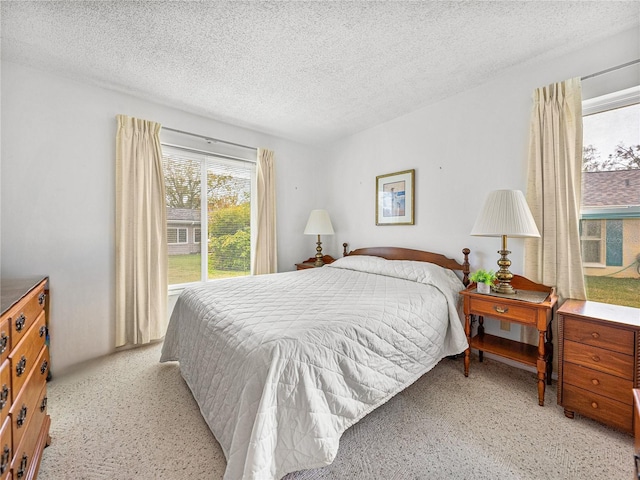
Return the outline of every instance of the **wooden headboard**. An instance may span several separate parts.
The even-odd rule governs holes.
[[[363,248],[348,252],[347,248],[348,244],[343,242],[343,256],[358,255],[365,255],[376,256],[391,260],[412,260],[433,263],[448,269],[461,271],[463,276],[462,281],[466,288],[470,282],[468,277],[470,272],[470,268],[469,257],[470,249],[464,248],[462,252],[464,256],[464,260],[462,264],[441,254],[418,250],[395,247],[381,247]]]

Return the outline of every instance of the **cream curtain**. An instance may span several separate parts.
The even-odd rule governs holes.
[[[257,204],[256,238],[254,252],[252,260],[252,273],[257,275],[277,272],[277,252],[275,174],[275,165],[274,152],[266,149],[259,148],[257,154],[257,190],[256,194]]]
[[[162,338],[165,334],[167,322],[167,246],[165,193],[161,146],[159,136],[161,124],[118,114],[117,119],[116,154],[116,346],[143,344]]]
[[[525,240],[525,276],[537,282],[556,287],[560,302],[567,298],[586,299],[586,294],[581,259],[579,225],[580,213],[582,165],[582,104],[580,78],[576,78],[535,89],[530,130],[527,200],[542,237]],[[532,332],[523,332],[523,340],[537,344],[537,337],[533,340]]]

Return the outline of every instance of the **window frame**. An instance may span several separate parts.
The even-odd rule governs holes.
[[[597,219],[581,218],[580,238],[581,254],[583,261],[583,267],[592,268],[606,268],[606,220],[602,219]],[[587,262],[584,260],[583,241],[596,242],[600,242],[599,247],[599,262]],[[584,233],[586,229],[586,222],[599,222],[600,226],[600,237],[594,237],[588,236]]]
[[[208,167],[216,164],[225,163],[232,165],[242,162],[251,164],[250,173],[250,225],[251,233],[250,250],[252,258],[255,249],[255,229],[257,221],[257,196],[256,192],[257,184],[257,160],[238,157],[165,142],[160,142],[165,156],[165,148],[176,150],[183,155],[188,154],[193,156],[192,159],[200,162],[201,199],[200,210],[200,224],[206,226],[206,242],[200,242],[201,267],[200,272],[200,280],[168,285],[169,295],[178,294],[187,287],[216,280],[208,278],[208,200],[206,191]],[[251,267],[250,275],[254,273]]]
[[[167,226],[167,244],[170,245],[184,245],[189,243],[188,228],[186,227],[171,227]],[[176,230],[176,242],[169,242],[169,230]],[[180,236],[179,232],[180,230],[184,230],[185,236],[185,241],[183,242],[180,241]]]

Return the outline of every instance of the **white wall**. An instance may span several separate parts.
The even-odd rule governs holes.
[[[41,71],[2,62],[2,162],[1,219],[2,237],[2,277],[45,274],[50,276],[51,306],[50,320],[52,368],[54,374],[76,363],[111,352],[114,344],[114,313],[115,153],[116,114],[123,114],[153,120],[172,128],[199,133],[243,144],[268,148],[276,151],[279,253],[279,267],[281,271],[294,269],[294,264],[314,254],[314,243],[302,234],[310,210],[321,206],[324,193],[319,186],[326,182],[313,181],[323,156],[316,150],[292,142],[210,120],[109,90],[87,85]]]
[[[499,79],[352,136],[334,145],[331,151],[332,177],[329,208],[341,241],[346,238],[352,248],[387,245],[432,250],[460,260],[462,247],[470,247],[472,268],[497,268],[499,238],[470,237],[469,233],[486,196],[492,190],[504,188],[525,190],[529,126],[533,89],[572,77],[581,77],[640,58],[640,40],[638,30],[634,29],[615,36],[572,54],[554,60],[533,62],[504,73]],[[375,226],[375,176],[416,168],[416,209],[414,226]],[[640,84],[640,69],[627,68],[583,82],[583,99]],[[508,247],[511,251],[512,271],[521,274],[523,266],[523,244],[521,239],[510,239]]]

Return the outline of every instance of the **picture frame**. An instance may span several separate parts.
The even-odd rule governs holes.
[[[412,169],[399,172],[377,176],[376,179],[376,225],[414,225],[415,199],[414,191],[415,187],[415,170]]]

